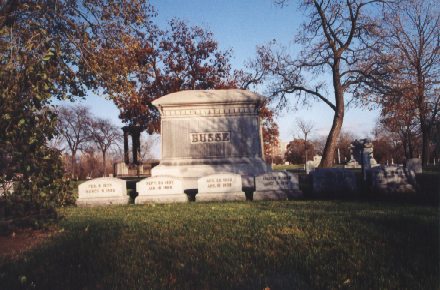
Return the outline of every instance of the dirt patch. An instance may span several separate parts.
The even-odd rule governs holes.
[[[6,256],[12,258],[17,256],[36,247],[40,245],[47,240],[51,239],[56,233],[60,232],[55,229],[38,230],[26,229],[22,229],[14,232],[8,236],[0,236],[0,256]]]

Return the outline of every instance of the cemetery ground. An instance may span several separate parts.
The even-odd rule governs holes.
[[[83,208],[72,207],[59,209],[62,219],[46,238],[27,251],[11,256],[0,256],[0,289],[262,289],[266,288],[275,289],[437,289],[439,282],[439,214],[437,206],[408,204],[396,202],[298,200],[298,201],[198,203],[159,205],[136,205]]]

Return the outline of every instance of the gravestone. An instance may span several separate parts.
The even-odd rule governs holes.
[[[255,177],[255,191],[253,194],[253,200],[284,200],[288,198],[292,198],[301,196],[302,194],[299,188],[298,176],[289,172],[283,171],[281,172],[273,172],[260,175]]]
[[[77,205],[82,206],[104,205],[117,204],[129,204],[129,197],[127,194],[126,181],[117,178],[109,177],[103,177],[90,180],[83,183],[78,186],[78,194],[79,196],[76,202]]]
[[[319,196],[335,196],[350,195],[354,194],[358,192],[357,180],[355,175],[352,171],[340,168],[319,168],[311,173],[312,175],[313,193]]]
[[[187,196],[184,192],[181,179],[170,176],[158,176],[146,178],[136,183],[136,191],[139,193],[135,200],[135,204],[150,203],[166,203],[187,202],[188,200]]]
[[[411,158],[413,159],[408,159],[406,162],[406,168],[411,171],[412,171],[417,174],[422,173],[422,160],[418,158]]]
[[[238,201],[245,200],[246,198],[245,194],[242,190],[243,186],[242,179],[240,174],[226,173],[219,173],[202,177],[198,179],[198,192],[196,196],[196,201]]]
[[[384,194],[407,193],[414,193],[416,190],[416,186],[415,173],[400,165],[394,165],[386,166],[382,166],[376,167],[368,171],[371,176],[371,185],[373,192],[383,193]]]
[[[261,123],[259,115],[259,109],[264,100],[264,97],[246,90],[237,90],[201,90],[183,91],[166,95],[154,101],[153,105],[157,107],[161,114],[161,157],[160,164],[152,169],[152,176],[173,176],[181,179],[184,190],[197,190],[199,178],[216,173],[228,172],[245,176],[256,176],[270,171],[269,167],[262,158],[262,148]]]

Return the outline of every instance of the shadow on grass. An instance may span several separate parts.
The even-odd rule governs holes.
[[[107,279],[112,272],[115,261],[112,260],[114,247],[110,246],[120,235],[123,226],[122,222],[95,219],[79,222],[73,225],[70,230],[62,233],[42,247],[35,250],[18,261],[7,262],[0,266],[0,289],[70,289],[99,288],[100,281]]]

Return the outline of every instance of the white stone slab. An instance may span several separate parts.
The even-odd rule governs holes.
[[[184,202],[188,201],[187,195],[184,193],[184,189],[182,184],[182,180],[178,178],[170,176],[156,176],[154,177],[146,178],[136,183],[136,191],[140,194],[136,197],[135,202],[136,204],[149,203],[163,203]]]
[[[103,177],[90,180],[83,183],[78,186],[78,194],[79,196],[76,203],[81,206],[86,205],[98,205],[121,204],[128,204],[129,200],[129,196],[127,194],[126,181],[117,178],[109,177]]]
[[[246,200],[245,194],[242,190],[242,180],[241,175],[237,174],[229,173],[220,173],[206,176],[198,179],[198,192],[196,196],[196,201],[216,201],[239,200]]]
[[[260,175],[255,177],[255,191],[253,195],[253,200],[281,200],[289,198],[298,197],[302,195],[302,194],[299,188],[299,184],[297,175],[289,172],[281,171],[283,172],[273,172]]]

